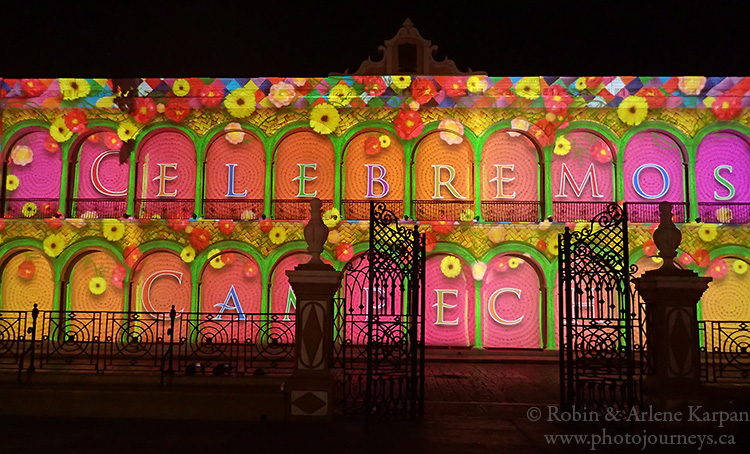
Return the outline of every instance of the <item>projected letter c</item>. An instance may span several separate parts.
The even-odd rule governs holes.
[[[127,195],[127,188],[120,191],[113,191],[106,188],[99,178],[99,169],[102,161],[107,157],[113,155],[118,155],[120,151],[108,150],[97,156],[94,161],[91,168],[91,180],[94,187],[98,192],[106,196],[110,196],[114,197]]]
[[[488,309],[490,317],[499,324],[509,326],[515,325],[521,323],[524,317],[523,315],[514,320],[506,320],[499,316],[496,309],[496,300],[502,293],[514,293],[520,300],[521,296],[521,290],[513,288],[501,288],[492,293],[488,302]]]
[[[178,271],[162,270],[163,271],[158,271],[150,275],[144,282],[141,294],[144,310],[152,314],[156,312],[151,302],[151,287],[156,279],[163,276],[167,276],[175,278],[180,285],[182,283],[183,273]],[[181,308],[178,312],[183,312]]]

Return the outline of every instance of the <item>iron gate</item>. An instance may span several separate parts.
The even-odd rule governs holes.
[[[337,358],[343,372],[338,384],[344,413],[359,413],[367,416],[385,417],[402,415],[414,417],[423,415],[424,375],[425,238],[418,231],[415,225],[409,226],[398,223],[398,218],[381,203],[370,204],[370,249],[348,263],[344,270],[343,296],[338,299],[335,344]]]
[[[608,408],[627,410],[638,405],[641,395],[641,377],[646,372],[644,311],[633,282],[633,275],[638,268],[629,265],[627,208],[613,203],[593,219],[587,228],[572,233],[568,227],[559,237],[558,302],[561,400],[563,408],[585,408],[590,411],[603,412]]]

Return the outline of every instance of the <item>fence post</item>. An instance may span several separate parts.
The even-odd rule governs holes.
[[[319,199],[315,198],[311,201],[311,218],[304,232],[311,258],[308,263],[300,264],[293,270],[287,271],[288,280],[297,298],[295,322],[295,347],[294,372],[284,385],[286,404],[286,416],[291,419],[332,419],[335,380],[331,373],[331,364],[333,344],[333,299],[342,282],[342,272],[337,271],[330,265],[322,262],[320,255],[328,235],[328,227],[323,223],[320,211],[322,204]]]
[[[31,312],[32,316],[31,338],[30,355],[30,364],[26,372],[33,373],[35,370],[35,365],[34,367],[35,359],[35,351],[36,333],[37,321],[39,313],[38,305],[35,303]]]
[[[176,313],[175,307],[173,304],[169,313],[170,317],[170,328],[168,333],[170,338],[169,349],[169,364],[167,373],[171,376],[174,372],[173,366],[174,346],[174,332]]]

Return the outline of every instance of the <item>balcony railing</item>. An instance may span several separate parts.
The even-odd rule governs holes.
[[[612,202],[601,201],[603,202],[553,202],[553,220],[556,222],[587,222],[592,220],[595,216],[604,211]]]
[[[537,201],[481,201],[482,220],[494,222],[538,222],[541,218],[541,204]]]
[[[208,219],[222,219],[245,220],[251,220],[260,218],[263,213],[264,200],[260,199],[251,199],[237,198],[235,199],[204,199],[204,217]]]
[[[274,219],[281,220],[302,220],[307,218],[310,213],[310,202],[311,198],[306,198],[302,199],[273,199],[274,209]],[[333,207],[333,200],[325,200],[321,199],[322,205],[322,211],[325,212]]]
[[[370,200],[352,200],[348,199],[342,201],[344,213],[344,218],[350,220],[368,220],[370,212]],[[397,217],[404,217],[404,202],[401,200],[393,200],[395,201],[374,199],[376,203],[384,203],[387,209],[393,212]]]
[[[468,221],[472,219],[477,215],[474,212],[474,202],[469,200],[416,200],[414,203],[414,212],[416,220],[439,220],[443,219],[454,220],[464,220]]]
[[[126,214],[127,208],[127,198],[77,198],[71,199],[70,212],[70,217],[87,218],[121,218]]]
[[[702,222],[732,224],[742,224],[750,222],[750,203],[710,203],[698,203],[699,216]]]
[[[750,321],[699,321],[699,333],[701,340],[702,362],[703,368],[702,373],[704,380],[711,382],[750,383],[750,331]]]
[[[642,223],[658,223],[660,220],[658,207],[660,202],[627,202],[627,214],[629,222]],[[688,221],[687,216],[687,202],[672,202],[672,221],[678,223],[683,223]]]
[[[162,219],[187,219],[192,217],[195,212],[195,199],[190,199],[155,198],[157,199],[135,199],[135,217],[140,218],[151,218],[158,217]]]
[[[59,200],[46,198],[42,199],[20,199],[8,198],[6,202],[4,217],[9,218],[51,218],[56,215],[59,209]]]

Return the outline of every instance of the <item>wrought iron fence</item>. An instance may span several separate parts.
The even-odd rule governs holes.
[[[135,217],[140,218],[148,218],[158,217],[162,219],[187,219],[192,217],[195,213],[195,199],[190,199],[155,198],[157,199],[135,199]]]
[[[5,202],[4,218],[51,218],[55,216],[59,209],[59,200],[48,198],[22,199],[8,198]]]
[[[274,219],[281,220],[302,220],[308,218],[310,211],[310,199],[273,199],[274,209]],[[327,199],[321,199],[323,212],[333,208],[333,200]]]
[[[88,218],[118,218],[125,217],[127,210],[127,198],[118,198],[112,197],[108,198],[72,198],[69,212],[71,217]]]
[[[204,199],[204,217],[210,219],[254,220],[260,218],[263,213],[263,199],[251,199],[237,198],[235,199]]]
[[[32,312],[0,311],[0,369],[15,369],[19,371],[50,370],[103,373],[108,371],[158,373],[162,376],[178,372],[189,374],[202,373],[208,370],[221,375],[289,375],[293,368],[295,317],[294,313],[258,313],[230,314],[177,312],[173,309],[165,313],[137,312],[39,311],[35,308]]]
[[[652,223],[657,223],[660,221],[659,216],[659,202],[627,202],[628,210],[628,216],[629,222],[643,223],[647,222]],[[685,202],[669,202],[672,204],[673,222],[678,223],[689,222],[687,208],[688,204]]]
[[[742,224],[750,222],[750,203],[699,203],[698,208],[699,216],[702,222],[733,224]]]
[[[612,202],[553,202],[553,220],[557,222],[588,222],[602,212],[606,211],[608,207]]]
[[[471,221],[477,215],[474,211],[474,202],[463,200],[416,200],[414,203],[414,214],[416,219],[421,220],[439,220],[443,219]]]
[[[538,222],[541,218],[541,204],[537,201],[481,201],[481,207],[482,219],[486,221],[497,222]]]
[[[702,368],[703,379],[710,382],[750,383],[750,321],[699,321],[699,331],[701,339],[701,351],[703,355]]]
[[[358,200],[344,199],[342,203],[345,219],[354,220],[368,220],[370,211],[370,200]],[[405,213],[403,200],[379,201],[379,203],[384,203],[385,207],[401,219]]]

